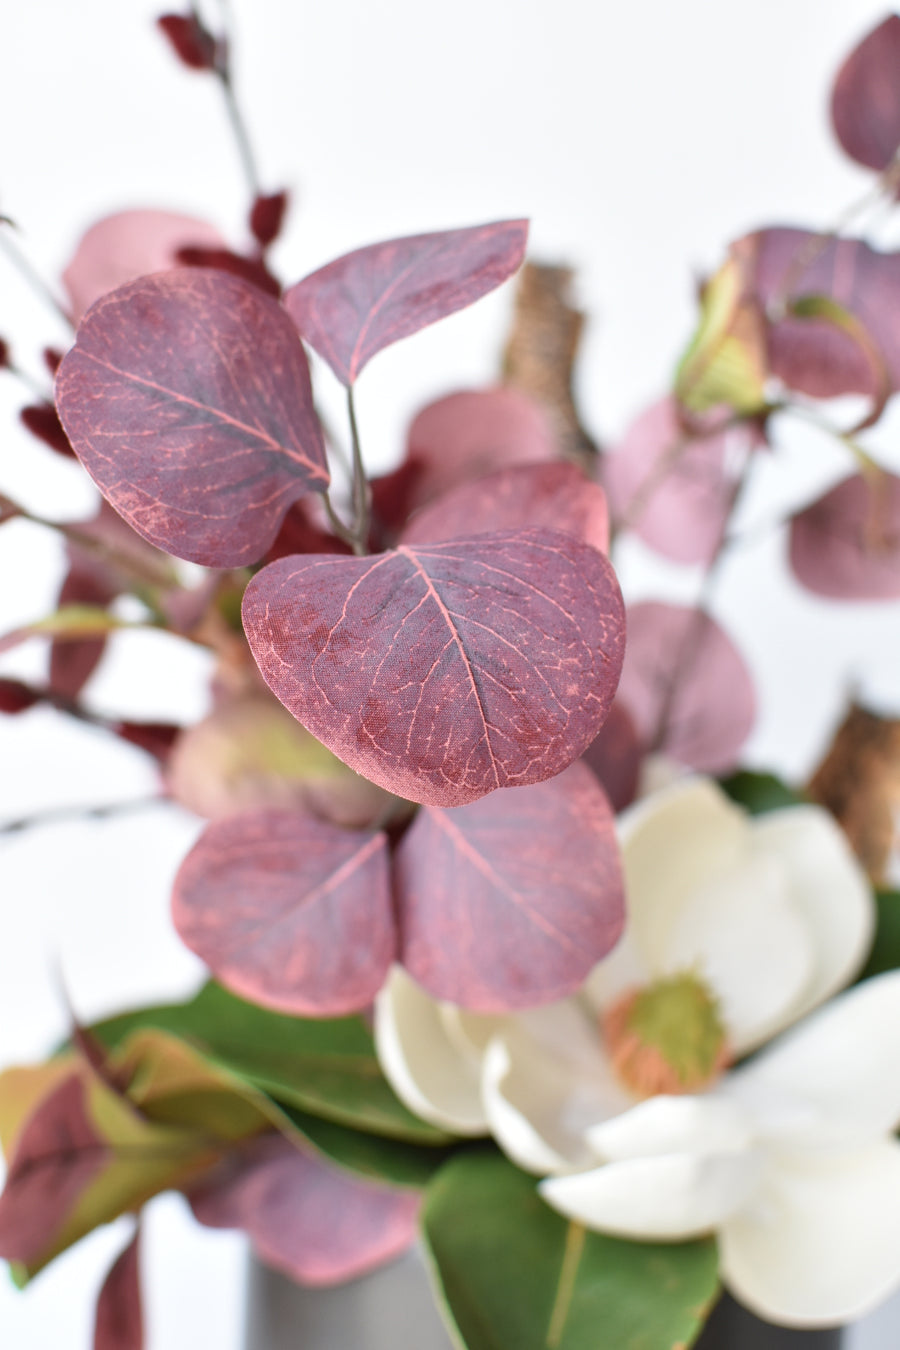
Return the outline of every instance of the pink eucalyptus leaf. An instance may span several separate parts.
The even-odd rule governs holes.
[[[139,1230],[116,1259],[107,1276],[101,1289],[96,1307],[93,1350],[143,1350],[144,1344],[143,1316],[139,1266]]]
[[[259,560],[274,539],[289,506],[302,495],[326,488],[328,477],[321,429],[314,410],[306,357],[289,320],[276,303],[249,283],[220,272],[184,269],[138,280],[98,302],[80,328],[77,343],[63,361],[57,380],[57,400],[62,420],[80,458],[108,500],[139,534],[171,554],[210,566],[238,567]]]
[[[237,995],[266,1007],[297,1015],[336,1016],[368,1006],[383,982],[395,950],[385,835],[345,831],[295,811],[260,809],[211,823],[190,851],[176,876],[172,902],[174,923],[184,943],[205,961],[220,982]]]
[[[888,167],[900,145],[900,18],[891,13],[857,45],[841,66],[832,89],[831,114],[834,129],[841,146],[850,157],[866,167],[879,171]]]
[[[385,241],[344,255],[300,281],[286,292],[284,302],[302,337],[326,360],[342,384],[351,386],[369,360],[380,350],[469,305],[507,280],[523,262],[528,229],[528,221],[514,220]]]
[[[638,789],[643,752],[633,718],[620,698],[617,697],[598,735],[584,753],[581,759],[593,772],[603,788],[616,812],[622,811],[634,800]]]
[[[806,230],[776,226],[744,237],[732,246],[732,253],[741,260],[746,283],[766,308],[810,296],[825,296],[856,317],[884,365],[895,388],[900,382],[900,253],[883,253],[856,239],[824,239]],[[769,331],[769,367],[790,388],[821,399],[855,392],[875,398],[879,388],[879,373],[862,343],[836,325],[818,318],[775,317]]]
[[[63,273],[62,280],[70,299],[73,318],[78,322],[94,302],[107,293],[139,277],[176,266],[178,251],[185,247],[221,248],[225,242],[218,230],[205,221],[165,211],[147,209],[123,211],[103,218],[88,229],[79,242],[71,260]]]
[[[795,576],[806,588],[819,595],[834,599],[889,600],[900,598],[900,477],[882,471],[870,479],[860,474],[845,479],[819,500],[793,518],[790,533],[790,563]]]
[[[587,767],[576,763],[558,777],[535,786],[501,792],[456,810],[426,808],[419,812],[400,844],[396,860],[396,887],[401,930],[401,960],[416,980],[435,997],[484,1012],[498,1012],[550,1002],[576,991],[594,964],[618,941],[624,922],[623,888],[613,814],[603,791]]]
[[[608,514],[605,492],[571,463],[553,462],[507,468],[470,482],[461,484],[415,514],[403,532],[401,542],[408,545],[429,542],[440,542],[466,535],[532,527],[544,527],[570,533],[605,554],[609,541]]]
[[[411,512],[466,481],[512,465],[559,460],[560,450],[546,409],[528,396],[513,388],[499,387],[486,389],[460,391],[429,404],[416,415],[409,429],[405,460],[396,471],[372,481],[373,505],[377,517],[388,530],[399,530]]]
[[[351,768],[396,795],[431,805],[460,806],[500,787],[540,782],[560,772],[588,746],[604,720],[617,685],[625,642],[622,598],[610,564],[598,551],[566,535],[538,528],[400,549],[364,559],[317,556],[283,559],[258,572],[246,590],[243,607],[244,627],[257,664],[271,689],[301,723]]]
[[[735,645],[714,619],[692,608],[647,601],[628,609],[628,639],[619,696],[632,717],[646,750],[659,751],[682,764],[703,772],[720,773],[733,768],[743,745],[752,728],[755,716],[755,693],[750,673]]]
[[[265,1135],[252,1143],[232,1165],[189,1196],[194,1214],[201,1223],[218,1228],[243,1228],[261,1259],[303,1285],[326,1286],[359,1277],[402,1254],[416,1238],[420,1197],[416,1193],[358,1180],[310,1153],[302,1152],[282,1137]]]
[[[109,1151],[87,1114],[84,1082],[77,1071],[64,1078],[37,1106],[19,1134],[9,1163],[5,1188],[0,1199],[0,1258],[35,1265],[52,1249],[62,1227],[84,1191],[109,1162]]]
[[[667,397],[649,408],[630,426],[617,450],[602,459],[601,480],[606,489],[612,513],[620,528],[631,530],[653,549],[676,562],[688,564],[709,564],[718,549],[742,465],[758,440],[757,432],[746,425],[701,434],[686,431],[680,419],[677,401]]]

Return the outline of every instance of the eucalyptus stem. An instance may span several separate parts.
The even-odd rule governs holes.
[[[234,44],[234,25],[230,7],[226,0],[218,0],[222,23],[222,34],[217,46],[217,55],[214,73],[221,87],[227,116],[251,199],[260,195],[260,177],[256,159],[245,118],[235,91],[231,57]],[[199,25],[203,23],[195,0],[191,9]]]
[[[123,801],[90,805],[73,805],[53,808],[5,821],[0,822],[0,836],[6,836],[25,832],[33,828],[39,828],[81,820],[103,820],[148,809],[161,805],[172,805],[172,799],[163,793],[150,796]]]
[[[359,555],[364,555],[367,551],[367,544],[369,532],[371,494],[364,467],[354,400],[353,386],[349,385],[347,393],[348,399],[348,411],[351,434],[352,448],[353,477],[352,488],[353,528],[355,539],[355,552]]]
[[[39,298],[51,308],[73,332],[76,326],[72,317],[52,289],[36,269],[6,229],[2,228],[4,224],[8,227],[12,222],[3,217],[0,221],[0,246],[9,260]]]

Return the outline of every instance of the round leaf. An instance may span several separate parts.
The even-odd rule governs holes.
[[[243,280],[221,272],[182,269],[134,281],[97,303],[79,329],[78,341],[59,367],[56,398],[65,429],[81,461],[109,501],[139,534],[171,554],[210,566],[241,566],[258,560],[272,542],[290,505],[304,494],[326,488],[328,477],[322,433],[313,406],[306,356],[286,315],[274,301]]]
[[[352,385],[368,361],[383,348],[475,302],[508,279],[523,261],[528,221],[517,220],[389,240],[348,253],[308,276],[287,291],[283,300],[302,337],[327,361],[342,384]]]
[[[229,989],[262,1005],[295,1014],[334,1015],[368,1006],[383,982],[394,953],[394,936],[384,835],[347,832],[295,812],[270,809],[244,813],[209,825],[178,871],[173,892],[173,918],[179,934]]]
[[[845,479],[823,497],[793,518],[790,533],[790,563],[795,576],[808,590],[831,599],[888,600],[900,598],[900,478],[884,471],[870,478],[858,474]]]
[[[575,763],[563,774],[536,786],[498,793],[453,811],[431,808],[420,810],[400,845],[396,861],[396,882],[401,931],[401,960],[416,980],[436,998],[489,1013],[546,1003],[576,991],[592,968],[618,941],[624,921],[623,885],[612,811],[602,789],[587,766]]]
[[[657,750],[698,771],[717,773],[733,768],[743,744],[752,729],[755,715],[754,687],[745,662],[727,634],[713,618],[694,609],[648,601],[628,610],[628,642],[619,697],[632,716],[646,749]]]
[[[834,129],[841,146],[850,157],[865,166],[878,171],[887,169],[900,145],[900,18],[892,13],[864,38],[849,55],[838,72],[832,92],[831,113]]]
[[[349,558],[322,555],[280,560],[257,573],[246,590],[242,615],[251,649],[267,683],[298,720],[342,760],[386,790],[419,803],[460,806],[500,787],[537,783],[557,774],[587,747],[605,718],[618,682],[624,645],[624,617],[620,592],[609,562],[593,548],[551,530],[527,530],[399,549],[373,557]]]

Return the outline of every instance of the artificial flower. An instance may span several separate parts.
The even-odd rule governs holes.
[[[749,1053],[833,996],[859,971],[871,942],[874,906],[864,875],[832,817],[815,806],[797,806],[751,819],[707,779],[679,781],[639,803],[619,819],[630,923],[618,948],[594,969],[578,996],[545,1007],[489,1018],[432,1000],[401,971],[395,971],[376,1004],[376,1042],[384,1071],[403,1101],[423,1118],[464,1135],[491,1133],[517,1165],[545,1177],[546,1199],[603,1231],[676,1240],[714,1229],[742,1207],[778,1183],[779,1167],[766,1165],[782,1120],[802,1169],[825,1161],[817,1146],[822,1131],[803,1132],[794,1116],[793,1097],[776,1097],[769,1115],[754,1095],[745,1104],[742,1085],[755,1082],[750,1066],[722,1076],[726,1064]],[[736,1257],[725,1265],[738,1296],[775,1320],[834,1320],[832,1303],[794,1308],[739,1274]],[[889,1150],[881,1124],[873,1137],[868,1116],[861,1127],[866,1149]],[[897,1069],[888,1046],[870,1062],[875,1075]],[[611,1209],[575,1198],[596,1192],[606,1195]],[[616,1153],[619,1127],[624,1131],[626,1155]],[[644,1152],[634,1143],[649,1122]],[[722,1245],[732,1251],[734,1227]]]

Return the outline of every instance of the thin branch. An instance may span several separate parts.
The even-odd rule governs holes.
[[[34,828],[39,828],[83,820],[102,820],[133,813],[163,805],[173,805],[173,799],[163,793],[125,801],[91,805],[74,805],[51,808],[11,820],[0,822],[0,837],[22,833]]]
[[[363,462],[352,385],[347,389],[348,399],[348,410],[351,433],[353,464],[352,502],[353,514],[353,544],[355,553],[359,556],[366,555],[369,533],[371,494]]]
[[[3,224],[9,225],[10,221],[3,219],[0,223],[0,247],[6,254],[8,259],[36,294],[61,318],[68,328],[74,331],[76,326],[71,315],[48,284],[35,268],[10,235],[8,228],[2,228]]]

